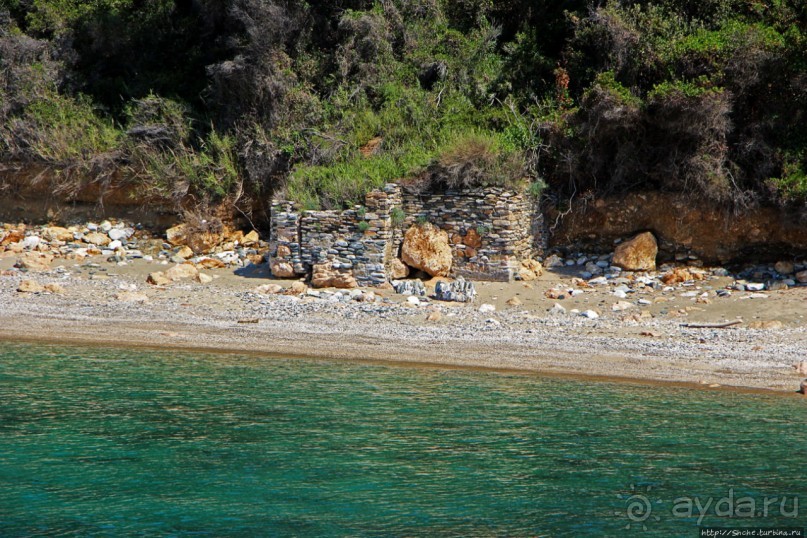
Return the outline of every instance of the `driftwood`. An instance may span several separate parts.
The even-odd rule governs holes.
[[[725,328],[729,327],[743,323],[744,321],[738,320],[728,322],[715,324],[681,324],[682,327],[689,328]]]

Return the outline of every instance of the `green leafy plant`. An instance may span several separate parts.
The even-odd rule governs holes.
[[[536,179],[535,181],[531,182],[527,189],[527,194],[535,199],[540,198],[543,193],[547,187],[547,184],[541,179]]]
[[[396,227],[400,227],[404,223],[406,218],[406,214],[402,208],[398,207],[393,207],[390,213],[392,225]]]

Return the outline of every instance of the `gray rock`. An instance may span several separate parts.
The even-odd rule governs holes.
[[[436,284],[435,291],[435,299],[443,301],[466,302],[473,302],[477,294],[473,282],[466,281],[460,276],[456,281],[449,283],[441,281]]]
[[[425,296],[426,294],[426,290],[422,281],[418,280],[402,280],[392,282],[393,287],[398,294],[404,295]]]

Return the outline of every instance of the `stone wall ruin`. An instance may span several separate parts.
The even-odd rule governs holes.
[[[448,234],[453,256],[451,275],[480,280],[508,281],[516,278],[522,261],[541,255],[546,247],[547,236],[542,213],[535,199],[524,191],[494,187],[438,192],[420,192],[414,189],[391,183],[366,195],[365,205],[342,211],[301,211],[288,201],[274,200],[272,210],[269,261],[274,275],[284,277],[301,277],[309,275],[317,268],[317,274],[329,274],[341,281],[350,281],[351,277],[361,286],[377,286],[393,280],[393,262],[399,259],[405,233],[410,227],[428,222]]]

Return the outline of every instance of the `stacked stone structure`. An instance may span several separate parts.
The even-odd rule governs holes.
[[[535,200],[524,191],[495,187],[437,192],[422,192],[395,184],[387,184],[384,188],[367,193],[364,205],[341,211],[299,211],[290,202],[277,200],[273,203],[269,258],[273,268],[292,266],[295,276],[308,275],[316,265],[328,264],[331,270],[351,274],[360,285],[378,285],[391,280],[391,264],[399,255],[405,232],[412,226],[427,222],[447,232],[453,253],[452,275],[481,280],[511,281],[517,274],[521,261],[542,254],[546,244],[546,233],[541,212]]]

